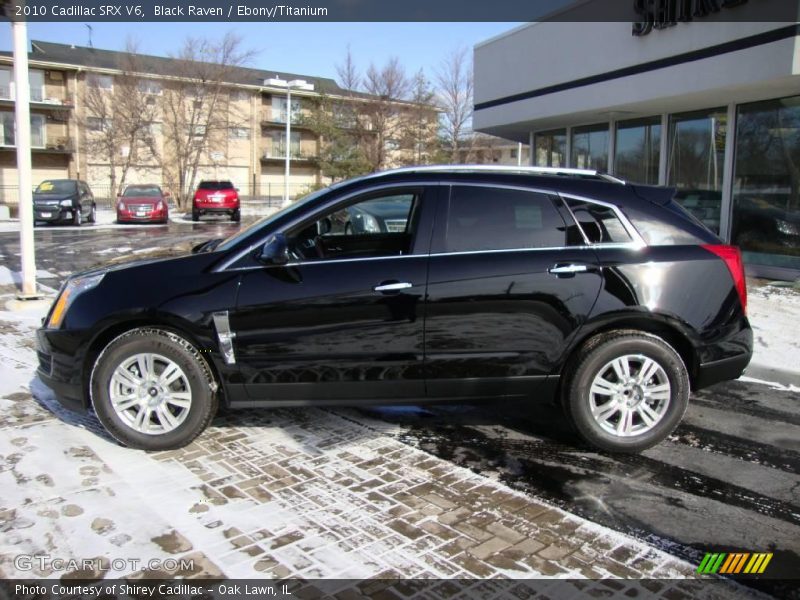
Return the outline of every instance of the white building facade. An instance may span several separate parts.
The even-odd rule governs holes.
[[[478,45],[475,50],[475,130],[532,145],[531,165],[600,169],[632,182],[675,186],[679,202],[724,239],[742,247],[749,275],[792,280],[800,275],[800,25],[795,22],[723,22],[711,16],[652,30],[645,35],[634,35],[631,23],[545,21],[526,25]],[[758,5],[752,2],[735,8],[744,17]],[[798,1],[761,0],[793,5],[797,14]]]

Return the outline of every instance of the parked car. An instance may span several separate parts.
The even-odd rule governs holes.
[[[128,185],[122,194],[117,197],[116,213],[117,212],[117,223],[134,222],[146,222],[167,223],[169,217],[168,200],[169,194],[162,191],[158,185],[152,184],[142,184],[140,185]]]
[[[33,194],[34,223],[59,223],[68,222],[79,227],[85,220],[93,224],[96,220],[96,205],[90,188],[84,181],[68,179],[51,179],[40,182]]]
[[[240,202],[238,191],[230,181],[201,181],[194,195],[192,209],[192,221],[198,221],[201,216],[207,214],[226,214],[230,216],[232,221],[236,222],[240,221]]]
[[[394,198],[381,198],[361,203],[347,208],[344,228],[346,234],[358,234],[400,232],[405,232],[409,210],[409,198],[402,196]]]
[[[383,403],[522,399],[532,406],[548,398],[558,400],[579,434],[593,446],[607,451],[636,452],[660,442],[676,427],[688,405],[690,391],[740,376],[752,356],[752,332],[746,316],[745,278],[739,250],[724,243],[675,202],[672,189],[627,184],[592,171],[529,168],[417,167],[379,173],[331,186],[222,240],[208,240],[186,256],[103,267],[73,275],[65,283],[37,336],[40,377],[69,408],[92,409],[115,439],[134,448],[161,450],[186,445],[206,428],[221,402],[230,409],[341,404],[359,406]],[[406,203],[406,229],[362,235],[333,230],[332,215],[382,198]]]

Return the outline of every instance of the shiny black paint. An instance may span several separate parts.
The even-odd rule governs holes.
[[[629,326],[661,334],[681,352],[696,387],[738,376],[752,353],[752,334],[724,262],[697,244],[720,242],[672,207],[651,203],[631,186],[575,179],[492,173],[400,173],[346,183],[250,232],[223,251],[202,252],[184,257],[110,268],[100,285],[75,299],[60,330],[40,329],[38,335],[42,379],[73,405],[88,405],[87,384],[96,356],[113,337],[135,326],[158,326],[178,331],[198,347],[219,379],[226,403],[235,406],[332,401],[390,401],[487,395],[502,396],[550,392],[575,349],[594,332]],[[632,249],[606,247],[453,254],[438,254],[435,246],[449,184],[507,185],[585,197],[615,204],[641,228],[650,228],[651,244],[659,231],[683,232],[692,242]],[[268,238],[316,212],[322,213],[344,197],[392,185],[427,189],[414,248],[409,256],[273,265],[258,263],[257,252]],[[219,351],[211,315],[217,311],[229,311],[238,363],[226,365]],[[561,262],[587,264],[587,271],[562,278],[547,272],[548,267]],[[372,288],[388,281],[409,281],[414,287],[385,296]]]

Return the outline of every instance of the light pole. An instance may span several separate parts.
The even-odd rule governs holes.
[[[292,88],[301,90],[310,91],[314,91],[314,85],[300,79],[288,81],[276,77],[264,80],[266,85],[285,88],[287,93],[287,97],[285,139],[285,165],[283,206],[287,206],[290,204],[289,197],[290,164],[291,140],[291,119],[292,115],[291,92]]]
[[[27,34],[26,21],[16,21],[11,24],[13,35],[14,72],[15,94],[15,137],[19,192],[18,210],[19,209],[22,287],[20,296],[22,300],[36,297],[36,275],[34,245],[32,191],[31,143],[30,121]]]

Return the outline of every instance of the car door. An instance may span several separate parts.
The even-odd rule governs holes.
[[[568,247],[566,241],[568,213],[557,196],[531,190],[472,185],[452,185],[437,217],[429,267],[428,300],[426,307],[426,362],[428,395],[433,397],[522,396],[530,394],[557,366],[568,342],[580,329],[599,293],[601,281],[594,251],[586,245]]]
[[[349,196],[284,231],[292,256],[286,265],[258,265],[243,271],[236,308],[230,316],[230,326],[235,335],[236,356],[248,397],[255,403],[301,403],[312,400],[370,400],[424,397],[424,295],[436,186],[395,186]],[[352,234],[352,226],[348,227],[348,208],[384,198],[406,198],[406,215],[396,215],[393,229]],[[405,229],[396,225],[398,217],[406,220]]]

